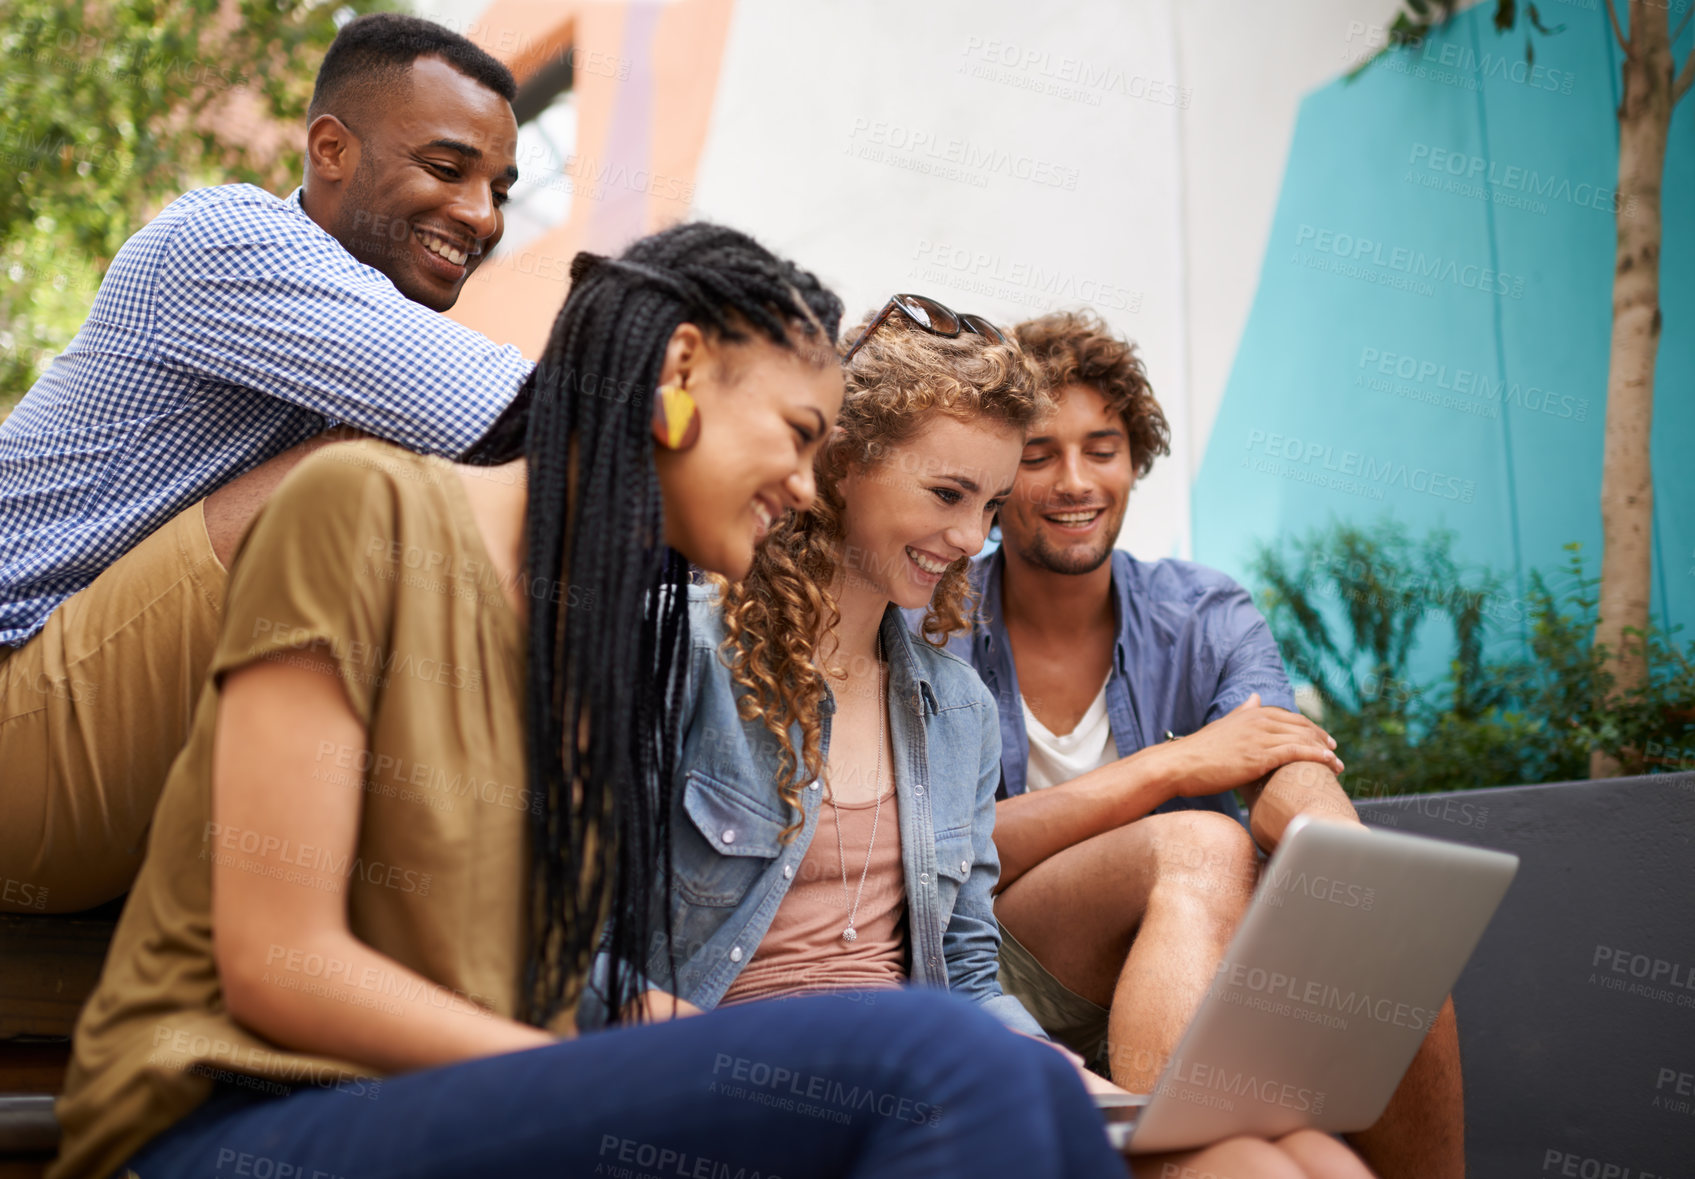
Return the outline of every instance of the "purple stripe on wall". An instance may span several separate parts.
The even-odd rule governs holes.
[[[628,4],[621,54],[630,64],[629,77],[617,83],[608,132],[605,160],[594,161],[593,174],[577,181],[598,198],[586,225],[584,247],[601,252],[617,252],[646,231],[647,193],[631,179],[650,168],[655,97],[654,41],[663,5],[657,0],[633,0]]]

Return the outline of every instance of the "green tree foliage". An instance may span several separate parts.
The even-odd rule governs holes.
[[[63,348],[85,318],[100,278],[123,242],[176,195],[199,185],[245,181],[283,192],[299,182],[304,114],[318,63],[336,31],[336,16],[393,6],[372,0],[100,0],[0,0],[0,213],[0,413],[25,392],[47,360]]]
[[[1549,578],[1533,572],[1528,593],[1518,598],[1495,572],[1466,569],[1452,555],[1453,534],[1437,530],[1416,541],[1395,521],[1370,525],[1338,524],[1276,547],[1261,546],[1252,565],[1260,603],[1294,678],[1312,685],[1347,768],[1343,784],[1358,798],[1588,777],[1589,752],[1597,747],[1618,758],[1626,773],[1695,769],[1695,642],[1685,651],[1658,627],[1634,636],[1647,644],[1654,673],[1644,685],[1617,693],[1611,652],[1593,643],[1597,594],[1578,545],[1568,545],[1568,565]],[[1414,646],[1448,652],[1446,673],[1421,680],[1408,668]]]

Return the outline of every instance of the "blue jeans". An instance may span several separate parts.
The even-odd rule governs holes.
[[[144,1147],[127,1165],[142,1179],[427,1179],[472,1176],[606,1176],[617,1179],[824,1179],[838,1175],[881,1178],[1126,1176],[1124,1162],[1108,1144],[1099,1115],[1070,1065],[1054,1050],[1012,1033],[962,999],[937,992],[893,991],[863,1000],[823,997],[758,1002],[667,1023],[606,1031],[547,1046],[383,1079],[378,1085],[307,1088],[276,1098],[228,1088]]]

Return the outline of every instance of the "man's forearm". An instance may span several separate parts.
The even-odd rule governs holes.
[[[1171,769],[1161,746],[1151,746],[1067,782],[999,801],[996,805],[994,838],[1001,868],[997,893],[1037,864],[1068,847],[1141,818],[1169,799],[1173,794]]]
[[[1243,787],[1242,792],[1248,805],[1250,829],[1257,844],[1268,853],[1276,849],[1291,819],[1302,813],[1353,822],[1359,822],[1355,809],[1335,774],[1326,766],[1310,761],[1297,761],[1283,766],[1271,773],[1262,786]]]

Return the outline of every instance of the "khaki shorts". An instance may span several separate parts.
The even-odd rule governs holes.
[[[1081,1056],[1086,1064],[1102,1074],[1108,1059],[1108,1010],[1073,992],[1057,979],[1002,925],[998,980],[1002,991],[1017,998],[1050,1036]]]
[[[52,613],[43,630],[18,648],[0,648],[0,912],[71,912],[101,904],[126,892],[140,866],[152,813],[172,762],[184,743],[213,654],[224,604],[227,573],[211,549],[202,503],[196,503],[150,535]]]

